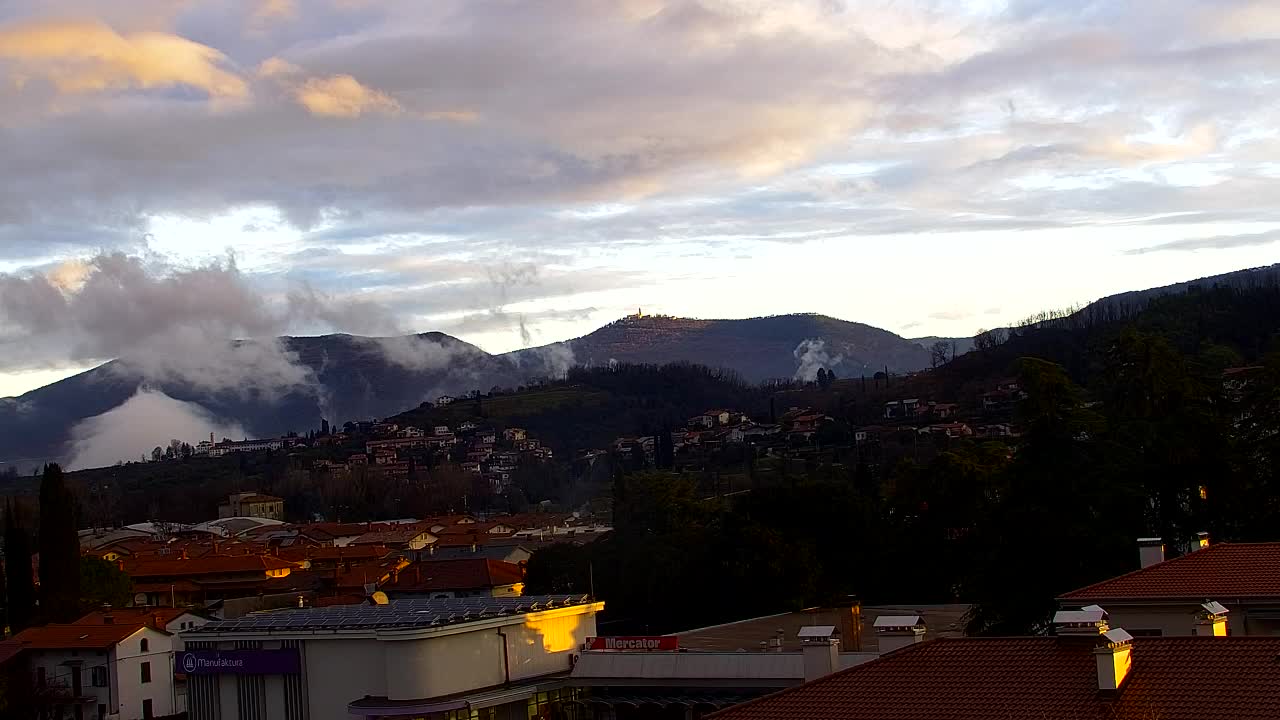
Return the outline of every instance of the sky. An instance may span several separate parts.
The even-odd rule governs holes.
[[[959,336],[1110,294],[1276,262],[1280,254],[1279,15],[1267,0],[1168,0],[1158,3],[1018,0],[545,0],[128,0],[0,0],[0,396],[14,395],[129,352],[188,356],[215,339],[340,331],[382,335],[439,330],[497,352],[574,337],[636,310],[704,318],[817,312],[914,336]]]

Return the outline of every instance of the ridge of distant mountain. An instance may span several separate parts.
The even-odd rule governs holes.
[[[791,314],[743,319],[693,319],[656,315],[652,316],[634,315],[618,320],[580,338],[506,354],[518,360],[553,350],[569,350],[578,364],[597,365],[613,361],[662,364],[681,361],[732,369],[750,383],[779,378],[792,378],[807,363],[813,373],[821,366],[846,378],[886,370],[897,373],[921,370],[929,365],[928,349],[889,331],[861,323],[846,321],[817,314]]]
[[[964,353],[969,339],[923,338],[912,340],[875,327],[814,314],[798,314],[732,320],[691,319],[662,316],[629,316],[572,340],[495,356],[443,332],[388,338],[370,338],[343,334],[277,339],[308,383],[278,392],[263,392],[260,388],[215,386],[139,371],[147,358],[119,359],[13,398],[0,398],[0,465],[26,459],[19,466],[28,469],[39,462],[68,457],[72,429],[83,421],[121,406],[143,387],[201,406],[214,418],[237,424],[258,437],[317,428],[322,417],[338,423],[349,419],[391,416],[441,395],[525,384],[531,378],[562,374],[571,364],[606,364],[612,361],[661,364],[680,361],[733,369],[746,381],[757,382],[774,378],[811,377],[820,366],[847,378],[887,369],[898,374],[930,366],[928,344],[955,340],[958,354]],[[1182,292],[1196,286],[1224,285],[1241,286],[1275,283],[1280,276],[1280,264],[1104,297],[1079,312],[1100,312],[1111,306],[1133,310],[1156,296]],[[231,347],[252,347],[252,341],[235,341]]]
[[[342,334],[278,338],[292,369],[307,382],[272,391],[252,384],[259,378],[246,377],[245,387],[211,387],[163,373],[145,373],[136,367],[148,359],[119,359],[13,398],[0,398],[0,463],[26,459],[27,465],[67,457],[72,428],[82,421],[122,405],[142,388],[154,389],[177,400],[198,404],[214,418],[237,424],[256,436],[272,436],[319,427],[322,417],[332,421],[387,416],[442,394],[459,394],[471,390],[519,384],[528,374],[507,361],[441,332],[398,337],[372,338]],[[232,346],[252,345],[253,341],[233,341]],[[193,442],[199,438],[180,438]]]

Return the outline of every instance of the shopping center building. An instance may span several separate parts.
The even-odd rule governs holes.
[[[577,706],[568,702],[578,693],[568,686],[570,670],[587,639],[596,635],[595,615],[604,607],[584,595],[504,598],[411,599],[386,603],[269,611],[211,623],[182,634],[187,649],[175,659],[176,670],[187,675],[190,720],[327,720],[413,718],[499,720],[551,717],[553,705],[561,717],[574,717]]]

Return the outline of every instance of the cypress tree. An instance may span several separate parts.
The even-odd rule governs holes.
[[[76,516],[74,499],[67,487],[60,466],[54,462],[45,467],[40,490],[40,527],[39,531],[41,610],[48,622],[69,622],[78,618],[80,598],[80,550],[76,530]]]
[[[6,604],[8,624],[14,633],[31,625],[35,599],[34,583],[31,568],[31,541],[29,533],[23,524],[19,509],[14,506],[12,502],[6,502],[4,516],[4,533],[5,543],[4,554],[6,570]]]

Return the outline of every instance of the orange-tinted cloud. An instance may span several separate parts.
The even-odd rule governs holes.
[[[226,58],[218,50],[175,35],[159,32],[142,32],[123,35],[103,24],[91,22],[45,22],[10,26],[0,30],[0,62],[7,61],[11,76],[28,80],[36,78],[47,80],[64,93],[81,93],[134,88],[147,89],[187,86],[202,90],[215,98],[241,98],[248,94],[247,84],[234,73],[221,66]]]
[[[310,79],[294,92],[298,102],[313,114],[334,117],[351,118],[370,113],[397,114],[402,111],[400,104],[389,95],[363,85],[351,76],[346,74]]]

